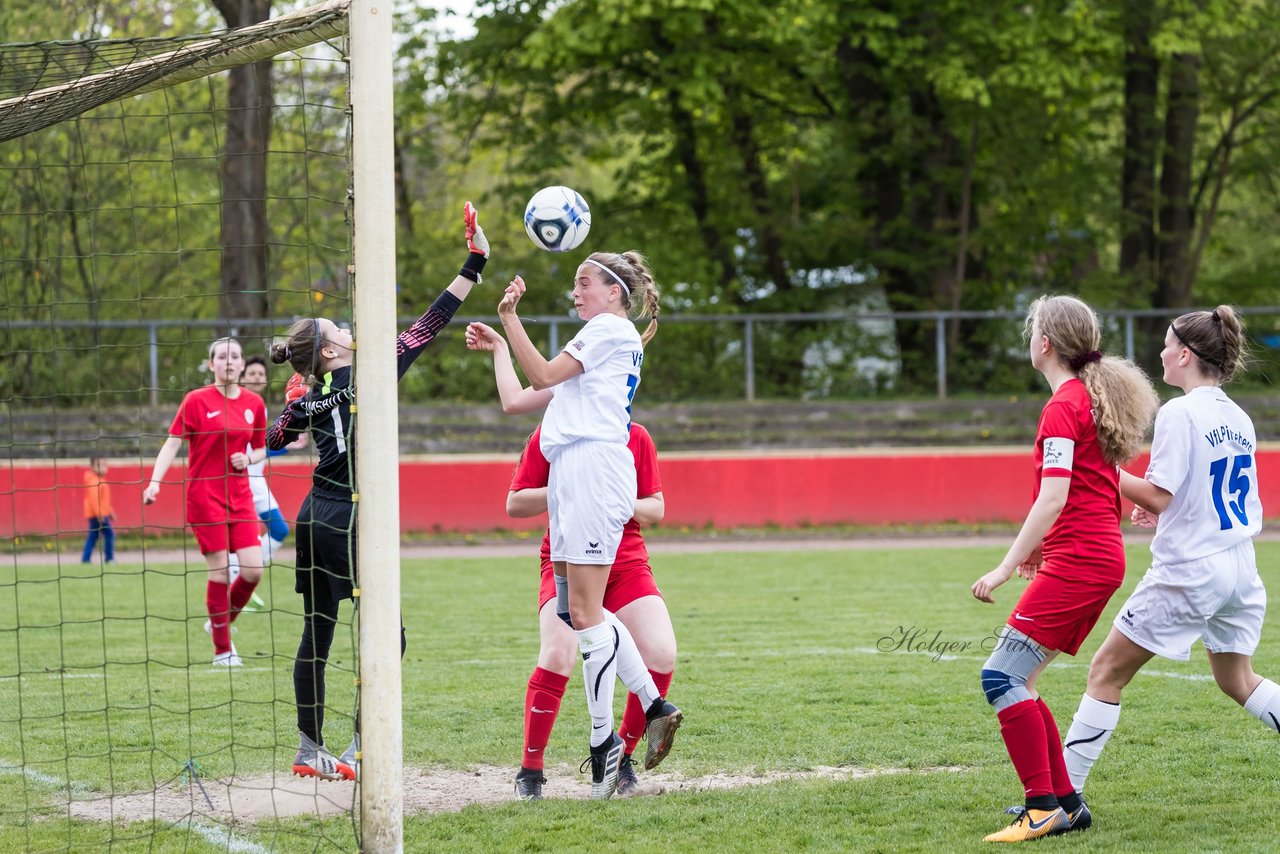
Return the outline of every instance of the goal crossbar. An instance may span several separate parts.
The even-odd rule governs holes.
[[[291,14],[252,25],[198,38],[175,49],[153,56],[143,57],[111,69],[0,101],[0,141],[6,141],[55,124],[112,101],[192,80],[231,68],[255,62],[347,34],[350,0],[329,0]],[[131,44],[137,40],[103,40],[92,44],[96,46]]]

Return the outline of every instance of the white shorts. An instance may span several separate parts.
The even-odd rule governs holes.
[[[1171,660],[1188,660],[1192,643],[1200,638],[1209,652],[1253,655],[1259,645],[1266,608],[1266,592],[1257,572],[1252,540],[1247,540],[1229,549],[1205,558],[1174,565],[1152,565],[1114,619],[1115,628],[1144,649]]]
[[[630,449],[624,444],[594,441],[578,441],[559,449],[550,465],[547,499],[550,530],[551,560],[578,564],[613,565],[626,522],[633,517],[637,491],[635,461]]]
[[[254,502],[255,511],[260,518],[272,510],[277,509],[279,506],[267,483],[265,476],[252,475],[248,478]]]

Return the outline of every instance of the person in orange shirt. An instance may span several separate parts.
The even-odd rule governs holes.
[[[86,564],[91,562],[100,534],[102,537],[105,563],[114,563],[114,533],[111,521],[114,516],[110,495],[110,488],[103,478],[107,471],[106,461],[99,457],[91,457],[89,461],[89,469],[84,476],[85,492],[83,505],[89,528],[84,547],[81,562]]]

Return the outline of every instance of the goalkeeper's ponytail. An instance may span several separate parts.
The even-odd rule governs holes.
[[[320,374],[319,360],[321,347],[324,342],[321,336],[319,320],[311,318],[302,318],[292,323],[287,332],[285,341],[273,344],[270,353],[271,362],[278,364],[289,363],[297,373],[310,381]]]

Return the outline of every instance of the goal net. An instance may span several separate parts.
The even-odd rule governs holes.
[[[247,356],[262,355],[294,318],[318,316],[354,323],[352,122],[347,0],[335,0],[253,26],[188,37],[46,42],[0,45],[0,326],[6,339],[0,361],[0,537],[11,545],[0,564],[0,850],[349,850],[362,842],[358,786],[294,778],[289,774],[298,743],[292,682],[303,605],[293,589],[293,542],[276,549],[252,601],[232,624],[242,668],[213,667],[205,563],[184,514],[185,457],[173,462],[156,503],[145,506],[141,496],[184,393],[212,382],[206,364],[211,341],[232,335]],[[326,731],[335,755],[348,744],[356,717],[358,622],[344,605],[329,662]],[[264,476],[289,525],[309,487],[313,459],[305,449],[267,460]],[[280,411],[288,367],[268,364],[267,419]]]

